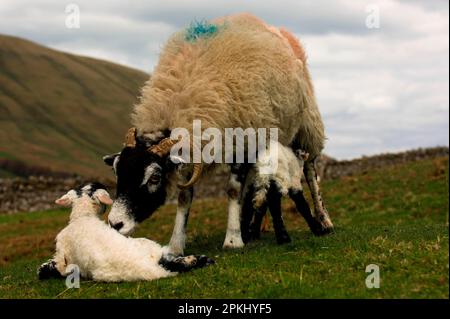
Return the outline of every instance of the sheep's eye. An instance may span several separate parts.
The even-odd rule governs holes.
[[[159,175],[153,175],[149,178],[149,182],[153,184],[156,184],[160,182],[161,178],[161,176]]]

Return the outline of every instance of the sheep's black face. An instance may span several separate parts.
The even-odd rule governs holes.
[[[128,147],[124,148],[120,154],[111,155],[104,158],[105,163],[112,166],[117,177],[117,190],[116,197],[109,216],[109,221],[110,225],[121,233],[127,235],[134,231],[136,225],[149,217],[158,207],[164,204],[166,197],[167,172],[171,167],[170,162],[156,155],[149,153],[144,145],[138,145],[133,148]]]

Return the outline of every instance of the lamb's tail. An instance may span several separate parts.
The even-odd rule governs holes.
[[[201,268],[214,264],[215,262],[214,260],[204,255],[192,255],[176,257],[173,255],[168,254],[162,256],[159,262],[162,267],[171,272],[186,272],[194,269]]]

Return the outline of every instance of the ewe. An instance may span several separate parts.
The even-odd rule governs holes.
[[[122,152],[104,157],[105,163],[113,167],[117,177],[117,196],[109,216],[110,223],[123,234],[130,234],[138,224],[149,217],[169,197],[177,183],[181,180],[175,224],[169,248],[172,253],[182,254],[185,247],[187,222],[193,196],[193,187],[202,174],[208,174],[217,163],[192,162],[179,174],[177,167],[181,163],[171,161],[170,151],[179,136],[169,137],[178,129],[183,128],[189,132],[188,144],[192,146],[191,150],[201,148],[206,142],[194,143],[193,120],[201,120],[202,128],[218,129],[224,137],[226,128],[277,129],[280,143],[284,145],[297,145],[311,155],[304,165],[305,174],[314,204],[314,217],[321,225],[321,234],[332,232],[333,226],[321,196],[314,163],[324,147],[325,137],[324,127],[315,96],[305,52],[300,42],[288,31],[276,28],[249,14],[237,14],[202,23],[194,23],[174,34],[161,51],[160,57],[151,77],[142,90],[142,95],[131,116],[134,128]],[[228,191],[228,224],[224,247],[233,248],[243,248],[240,227],[242,181],[245,177],[245,164],[240,172],[233,167],[236,163],[231,163]]]
[[[41,266],[38,271],[39,278],[44,279],[69,275],[69,265],[75,265],[79,267],[81,277],[101,281],[113,282],[124,281],[151,280],[175,275],[179,272],[182,272],[212,264],[213,260],[203,256],[196,256],[176,257],[168,253],[156,242],[143,238],[134,238],[126,237],[107,225],[100,217],[106,211],[106,205],[111,205],[112,201],[104,186],[98,183],[91,183],[84,186],[70,191],[56,201],[57,204],[68,207],[72,206],[69,224],[56,236],[56,252],[53,258]]]

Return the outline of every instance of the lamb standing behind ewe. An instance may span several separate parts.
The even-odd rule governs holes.
[[[178,257],[165,253],[164,249],[157,243],[145,238],[134,238],[126,237],[107,225],[100,217],[106,211],[106,205],[111,205],[112,201],[104,186],[98,183],[92,183],[83,187],[73,190],[56,200],[57,204],[64,206],[72,206],[69,224],[56,236],[56,253],[53,259],[44,264],[39,268],[38,273],[40,279],[65,276],[70,274],[68,265],[74,264],[79,267],[81,277],[101,281],[113,282],[124,281],[151,280],[175,275],[180,272],[202,267],[214,262],[205,256],[194,256]]]
[[[270,147],[259,154],[257,161],[251,169],[247,177],[244,193],[244,203],[243,212],[241,220],[241,229],[244,242],[248,242],[251,239],[258,238],[260,234],[260,229],[262,220],[266,213],[267,208],[269,208],[271,215],[277,242],[281,244],[290,242],[291,240],[286,230],[282,216],[281,207],[281,197],[288,195],[293,200],[299,213],[304,217],[311,230],[315,234],[321,234],[321,225],[312,215],[308,204],[303,194],[302,182],[304,162],[308,159],[309,154],[299,149],[294,150],[279,143],[271,141]],[[249,224],[254,217],[252,225]]]

